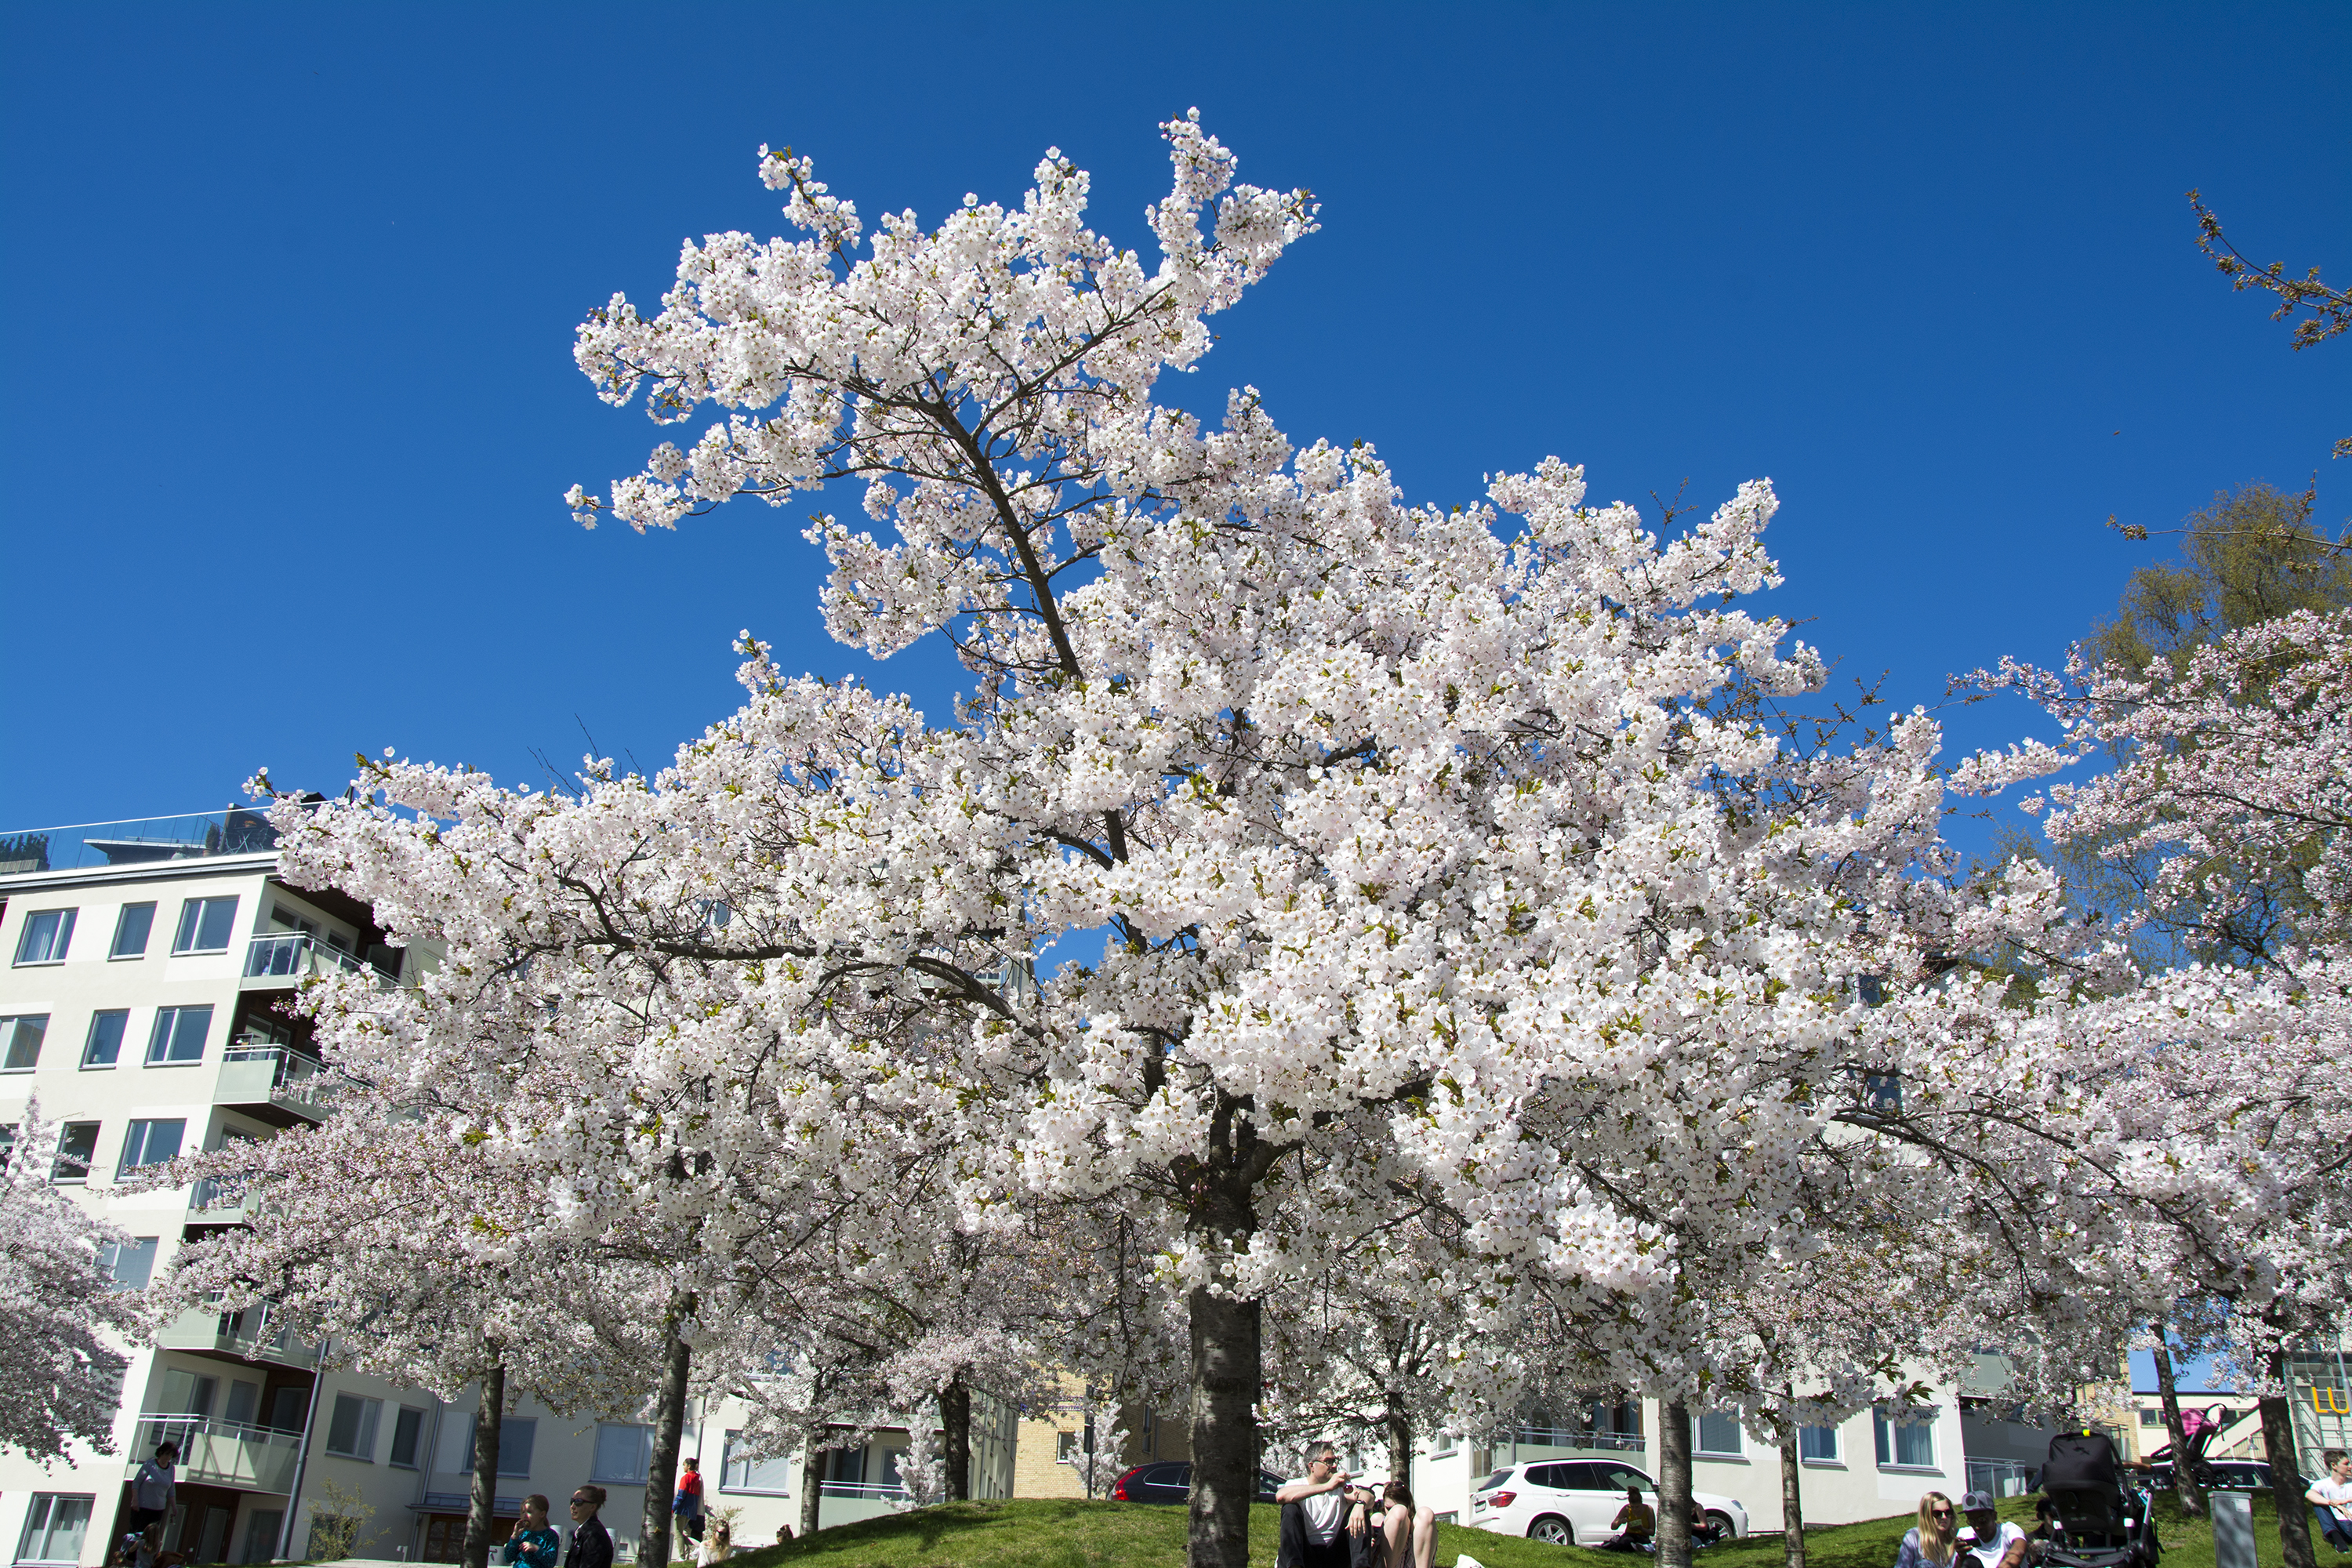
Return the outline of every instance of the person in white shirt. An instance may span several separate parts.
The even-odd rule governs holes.
[[[1350,1552],[1341,1532],[1349,1523],[1349,1474],[1339,1467],[1336,1447],[1328,1442],[1310,1447],[1307,1476],[1284,1483],[1276,1491],[1275,1500],[1281,1507],[1281,1523],[1276,1568],[1347,1568]]]
[[[2306,1489],[2305,1500],[2314,1506],[2314,1520],[2324,1536],[2339,1554],[2352,1552],[2352,1456],[2341,1449],[2328,1449],[2322,1456],[2328,1471]]]
[[[2025,1531],[2017,1523],[1999,1520],[1992,1497],[1980,1489],[1965,1492],[1960,1507],[1970,1526],[1959,1542],[1958,1568],[2021,1568],[2027,1551]]]

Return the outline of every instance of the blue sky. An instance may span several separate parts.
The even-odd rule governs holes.
[[[1097,227],[1141,246],[1141,206],[1166,188],[1155,122],[1194,104],[1257,183],[1314,188],[1326,225],[1227,317],[1191,402],[1254,382],[1294,437],[1374,440],[1416,500],[1472,500],[1486,471],[1579,460],[1602,500],[1675,490],[1710,507],[1748,476],[1770,475],[1785,502],[1771,540],[1790,579],[1769,604],[1904,703],[1938,700],[1948,675],[2011,653],[2053,660],[2153,552],[2103,529],[2106,516],[2165,527],[2224,487],[2258,476],[2297,489],[2318,468],[2323,521],[2352,512],[2352,467],[2325,455],[2352,426],[2352,341],[2294,354],[2258,300],[2233,295],[2197,252],[2184,190],[2200,185],[2249,254],[2352,279],[2352,6],[16,6],[0,12],[0,400],[7,689],[0,828],[217,806],[249,772],[337,791],[358,749],[471,763],[519,780],[598,746],[651,767],[735,703],[730,637],[750,626],[793,668],[861,673],[943,712],[952,668],[921,651],[880,667],[824,639],[803,512],[736,506],[671,536],[576,529],[558,497],[636,469],[654,433],[596,402],[569,361],[571,328],[616,288],[649,301],[667,281],[682,235],[782,226],[752,162],[759,142],[792,143],[863,209],[939,215],[967,190],[1014,201],[1049,143],[1096,172]],[[2029,716],[1981,707],[1955,717],[1959,740],[2000,740]]]

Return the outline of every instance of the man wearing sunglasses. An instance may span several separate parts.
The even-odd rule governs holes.
[[[607,1495],[604,1488],[591,1484],[578,1487],[569,1500],[572,1531],[562,1568],[613,1568],[614,1548],[610,1533],[596,1513]]]
[[[1981,1490],[1967,1491],[1960,1502],[1960,1510],[1967,1517],[1969,1529],[1961,1534],[1958,1568],[2021,1568],[2027,1554],[2026,1532],[2016,1523],[1999,1520],[1992,1496]]]

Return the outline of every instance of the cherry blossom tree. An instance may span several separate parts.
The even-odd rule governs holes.
[[[1157,395],[1211,346],[1210,327],[1316,219],[1308,198],[1234,184],[1234,158],[1190,117],[1169,122],[1172,191],[1151,209],[1156,267],[1085,226],[1086,174],[1052,152],[1018,208],[970,199],[933,230],[899,213],[872,229],[789,152],[760,161],[801,240],[717,235],[688,246],[656,316],[617,297],[582,325],[576,358],[603,396],[673,426],[719,415],[573,512],[666,528],[727,500],[854,484],[873,531],[824,515],[808,531],[833,564],[822,603],[835,636],[880,657],[942,637],[971,681],[946,723],[856,683],[787,678],[747,633],[743,704],[647,780],[593,764],[575,795],[505,790],[470,770],[370,762],[352,800],[275,808],[286,875],[366,898],[396,939],[436,942],[449,957],[415,993],[341,992],[351,1048],[412,1089],[464,1080],[484,1143],[546,1166],[551,1205],[583,1235],[671,1237],[674,1291],[830,1290],[811,1258],[850,1258],[879,1288],[921,1279],[932,1239],[877,1202],[930,1174],[975,1236],[1046,1201],[1141,1215],[1186,1322],[1195,1568],[1244,1563],[1265,1363],[1262,1306],[1378,1225],[1442,1213],[1466,1262],[1425,1282],[1445,1323],[1538,1285],[1582,1364],[1677,1403],[1719,1383],[1724,1365],[1691,1295],[1711,1259],[1811,1245],[1827,1187],[1938,1214],[1932,1178],[2000,1139],[1909,1110],[1899,1159],[1852,1085],[1875,1061],[1922,1081],[2006,1065],[1962,1031],[1866,1023],[1859,977],[1915,984],[1990,917],[1937,883],[1936,727],[1915,714],[1867,746],[1792,748],[1757,705],[1820,684],[1821,658],[1739,601],[1779,580],[1760,537],[1778,503],[1759,479],[1692,527],[1654,530],[1631,505],[1588,506],[1582,471],[1555,459],[1491,479],[1483,501],[1413,506],[1371,447],[1295,446],[1252,388],[1230,393],[1215,425]],[[777,1426],[863,1397],[873,1356],[811,1354],[782,1380]],[[1048,948],[1099,932],[1100,958],[1030,981]],[[561,1086],[510,1111],[496,1101],[524,1078]],[[805,1341],[849,1345],[846,1310]]]
[[[2147,1317],[2160,1320],[2181,1295],[2227,1304],[2226,1338],[2269,1384],[2264,1426],[2282,1487],[2299,1489],[2280,1376],[2288,1342],[2343,1321],[2350,1290],[2337,1241],[2352,1220],[2342,1175],[2352,1158],[2352,611],[2301,611],[2247,626],[2133,671],[2074,658],[2063,674],[2008,662],[1978,684],[2031,695],[2060,723],[2062,744],[2026,743],[1971,760],[1959,781],[1986,794],[2104,758],[2107,772],[2026,798],[2053,840],[2143,864],[2143,901],[2106,932],[2024,923],[2015,939],[2066,991],[2065,1004],[2040,1007],[2032,1025],[2079,1100],[2067,1122],[2088,1175],[2138,1217],[2146,1241],[2138,1255],[2168,1285]],[[2143,922],[2214,958],[2146,974],[2126,959],[2124,943]],[[2301,1513],[2282,1510],[2281,1535],[2291,1565],[2313,1560]],[[2275,897],[2284,881],[2300,897]]]
[[[56,1134],[30,1100],[5,1154],[0,1154],[0,1232],[9,1242],[0,1252],[0,1367],[7,1373],[0,1392],[0,1444],[43,1461],[67,1458],[74,1443],[110,1454],[115,1414],[128,1359],[111,1342],[138,1335],[149,1325],[136,1296],[119,1290],[101,1261],[102,1249],[129,1240],[118,1228],[93,1218],[44,1177]]]

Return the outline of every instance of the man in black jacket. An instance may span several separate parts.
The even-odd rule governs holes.
[[[614,1545],[608,1531],[596,1514],[606,1496],[605,1488],[587,1483],[575,1489],[569,1501],[573,1528],[562,1568],[614,1568]]]

